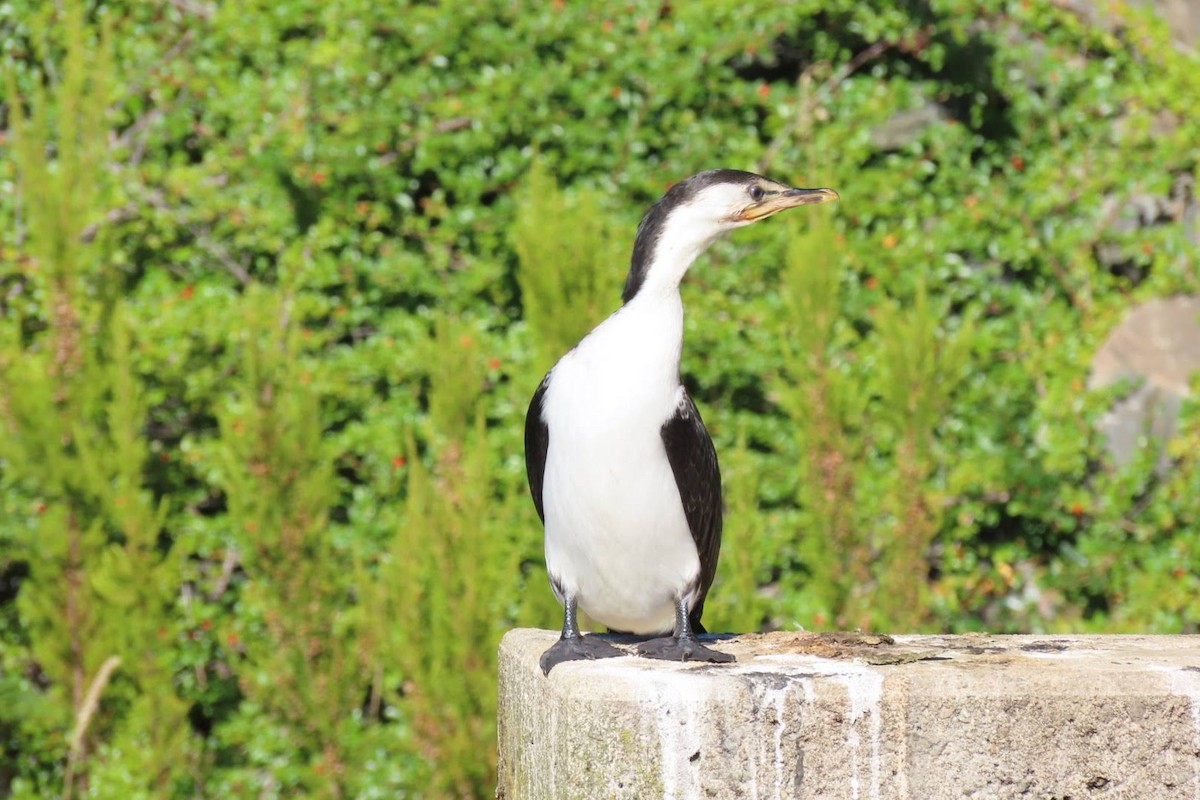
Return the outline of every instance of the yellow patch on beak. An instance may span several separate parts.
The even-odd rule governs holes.
[[[839,199],[838,193],[832,189],[824,188],[810,189],[794,188],[767,195],[761,201],[751,204],[734,215],[734,219],[740,221],[755,221],[793,207],[831,202]]]

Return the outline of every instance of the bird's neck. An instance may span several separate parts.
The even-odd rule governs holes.
[[[682,300],[677,286],[671,290],[659,290],[653,287],[645,287],[616,314],[624,343],[623,349],[626,366],[635,372],[660,373],[665,380],[677,384],[684,332],[684,314]]]
[[[624,291],[624,300],[628,302],[643,293],[677,296],[680,283],[693,263],[712,243],[721,232],[700,224],[678,211],[665,219],[655,218],[653,209],[639,227],[634,247],[630,271]]]

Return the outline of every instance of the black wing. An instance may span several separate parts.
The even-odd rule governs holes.
[[[662,426],[661,435],[680,495],[688,524],[697,548],[700,564],[700,585],[697,599],[690,611],[689,619],[695,632],[705,632],[700,622],[705,598],[716,574],[722,531],[722,509],[721,480],[716,451],[695,405],[685,391],[683,400],[673,417]]]
[[[546,391],[550,382],[548,373],[535,392],[528,409],[525,424],[525,452],[527,476],[532,498],[540,518],[544,521],[543,498],[543,486],[549,439],[549,429],[543,417],[543,404]]]

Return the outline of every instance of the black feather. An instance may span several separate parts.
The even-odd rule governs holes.
[[[525,442],[527,477],[532,497],[539,517],[544,523],[543,490],[545,469],[549,440],[549,430],[543,415],[543,406],[545,394],[549,383],[548,373],[534,394],[527,412],[525,427]]]
[[[687,521],[698,552],[700,571],[697,598],[690,609],[689,620],[695,632],[706,632],[700,622],[705,598],[715,577],[719,555],[723,522],[722,513],[721,478],[716,451],[695,404],[685,391],[683,400],[676,412],[662,427],[661,436],[680,496]]]

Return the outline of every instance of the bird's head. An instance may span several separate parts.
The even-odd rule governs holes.
[[[734,170],[711,170],[693,176],[671,188],[660,202],[674,206],[670,213],[685,215],[698,227],[707,225],[722,231],[750,224],[789,208],[823,203],[838,199],[838,193],[828,188],[811,189],[794,188],[756,174]]]
[[[631,266],[623,298],[627,303],[649,279],[667,289],[676,287],[691,263],[721,234],[766,218],[789,208],[823,203],[838,199],[838,193],[828,188],[806,189],[792,187],[750,172],[725,169],[718,169],[698,173],[674,185],[644,216],[638,229]]]

